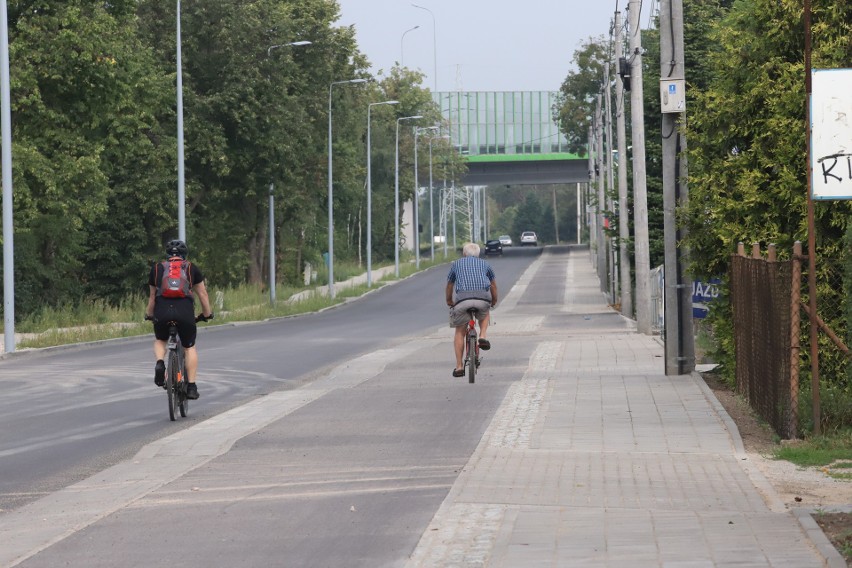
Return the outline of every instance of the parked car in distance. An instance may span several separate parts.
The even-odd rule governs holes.
[[[493,239],[487,241],[482,251],[483,256],[498,255],[498,256],[502,255],[503,251],[503,247],[499,239]]]
[[[513,244],[512,238],[508,235],[503,235],[499,236],[499,242],[500,242],[502,246],[512,246]]]
[[[537,246],[537,237],[535,232],[530,231],[526,231],[522,233],[520,241],[521,246]]]

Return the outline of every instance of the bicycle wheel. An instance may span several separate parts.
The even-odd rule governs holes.
[[[179,408],[180,406],[180,414],[183,419],[189,414],[189,400],[186,396],[186,387],[188,383],[186,377],[186,366],[180,365],[182,370],[181,375],[179,394],[178,400],[180,401]]]
[[[186,417],[189,412],[189,400],[186,395],[188,382],[183,352],[181,347],[181,352],[179,358],[181,372],[177,395],[179,404],[178,404],[181,417]]]
[[[187,417],[189,410],[189,402],[184,393],[181,393],[180,398],[179,409],[181,417]]]
[[[171,421],[176,421],[178,401],[177,383],[179,364],[177,353],[173,351],[169,351],[168,358],[166,382],[166,390],[168,399],[169,415]]]
[[[468,365],[468,375],[469,383],[474,384],[477,367],[477,357],[476,350],[477,338],[475,334],[469,334],[467,339]]]

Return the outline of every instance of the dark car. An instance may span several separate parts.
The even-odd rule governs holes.
[[[483,250],[483,255],[487,257],[491,255],[502,255],[503,251],[503,247],[499,239],[493,239],[487,241]]]

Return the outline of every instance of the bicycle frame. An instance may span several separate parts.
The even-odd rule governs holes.
[[[189,402],[186,396],[188,382],[185,369],[184,351],[180,342],[175,322],[169,322],[169,337],[167,341],[166,374],[166,382],[165,387],[167,392],[170,420],[175,421],[179,410],[180,417],[186,417],[188,413]],[[178,367],[173,370],[173,366]]]
[[[465,342],[465,353],[464,364],[467,369],[469,383],[474,383],[476,371],[479,366],[481,361],[479,353],[478,335],[476,329],[476,314],[477,310],[473,309],[468,309],[469,316],[468,327]]]

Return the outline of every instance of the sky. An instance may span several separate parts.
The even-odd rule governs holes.
[[[336,25],[355,26],[359,49],[371,62],[373,75],[389,70],[397,62],[425,73],[423,86],[435,91],[557,91],[571,70],[574,51],[589,37],[608,36],[610,24],[617,5],[625,21],[628,0],[411,0],[337,0],[342,12]],[[429,10],[415,8],[411,2]]]

